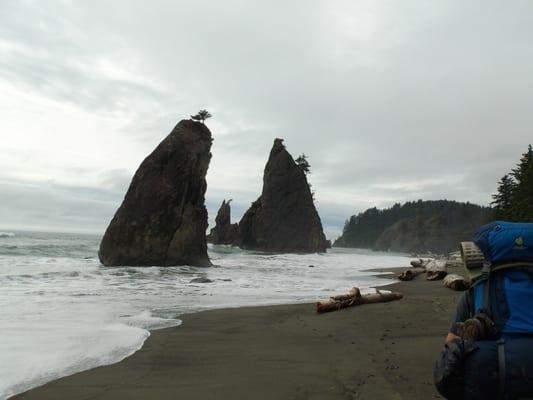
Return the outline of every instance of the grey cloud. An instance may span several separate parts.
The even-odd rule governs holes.
[[[123,120],[120,134],[143,145],[147,153],[180,119],[205,106],[215,115],[209,123],[215,137],[207,198],[211,218],[223,198],[234,198],[234,217],[239,216],[260,193],[262,171],[274,137],[284,137],[291,154],[308,153],[313,174],[309,177],[317,194],[319,211],[329,230],[341,229],[344,218],[371,205],[388,206],[397,201],[446,198],[487,204],[499,178],[511,169],[531,140],[533,93],[533,56],[529,50],[533,31],[533,6],[530,2],[462,1],[359,1],[251,2],[243,1],[98,1],[84,2],[39,2],[7,1],[0,4],[0,79],[7,79],[50,98],[77,105],[93,113],[106,113]],[[102,177],[102,185],[111,192],[123,189],[137,165],[117,165],[115,173]],[[110,63],[109,71],[102,67],[102,60]]]
[[[0,219],[4,227],[15,229],[59,230],[64,231],[101,233],[113,215],[117,201],[115,196],[89,188],[70,187],[31,183],[22,184],[18,183],[0,182]]]
[[[128,188],[130,183],[133,176],[130,170],[119,168],[121,169],[117,169],[109,170],[105,171],[100,174],[102,186],[117,193],[124,194]]]

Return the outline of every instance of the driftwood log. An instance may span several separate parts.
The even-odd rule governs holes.
[[[446,260],[432,260],[427,264],[426,269],[426,279],[430,281],[438,280],[442,279],[447,275],[446,264]]]
[[[417,260],[412,260],[410,263],[412,267],[417,268],[425,268],[427,265],[431,260],[429,259],[423,259],[421,258]]]
[[[426,268],[409,268],[401,273],[398,277],[399,280],[404,281],[408,281],[412,280],[418,275],[426,272]]]
[[[457,274],[449,274],[444,278],[443,282],[443,286],[457,291],[464,291],[470,288],[470,282],[465,279],[464,277]]]
[[[396,292],[381,292],[378,290],[374,293],[365,295],[361,295],[359,288],[353,287],[348,294],[331,297],[328,301],[318,302],[317,301],[316,308],[317,313],[322,313],[339,310],[345,308],[363,304],[386,302],[402,299],[403,294]]]

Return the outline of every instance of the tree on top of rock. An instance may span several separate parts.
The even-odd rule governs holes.
[[[297,164],[303,171],[306,174],[310,173],[310,165],[308,161],[307,162],[307,157],[303,152],[295,161]]]
[[[203,109],[204,110],[200,110],[196,115],[192,115],[191,118],[192,119],[196,121],[201,121],[199,122],[205,123],[204,121],[207,119],[212,117],[212,113],[211,115],[207,110]]]

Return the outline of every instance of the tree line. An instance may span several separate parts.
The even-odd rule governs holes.
[[[342,236],[334,243],[338,246],[370,248],[375,248],[386,230],[390,237],[391,229],[398,235],[416,235],[416,232],[407,231],[405,222],[412,221],[416,218],[418,222],[425,222],[434,225],[439,221],[440,235],[448,235],[450,241],[470,240],[475,229],[481,225],[495,219],[525,222],[533,222],[533,147],[529,145],[526,152],[522,155],[516,167],[498,182],[497,191],[492,197],[491,207],[485,207],[469,203],[463,203],[445,200],[433,201],[424,201],[420,200],[403,204],[398,203],[389,208],[383,209],[371,208],[356,215],[351,216],[345,223]]]
[[[533,148],[530,144],[517,165],[512,171],[502,177],[498,183],[497,192],[492,196],[493,200],[491,204],[494,210],[494,218],[504,220],[526,222],[533,222]]]
[[[458,240],[469,240],[475,229],[490,220],[492,211],[489,207],[485,207],[474,204],[447,200],[426,201],[420,200],[403,203],[405,204],[396,203],[392,207],[383,209],[371,208],[356,215],[351,216],[345,223],[342,236],[335,242],[335,246],[366,248],[376,248],[376,244],[381,240],[385,231],[390,232],[390,228],[396,225],[398,235],[419,235],[411,230],[402,232],[406,225],[398,225],[399,223],[409,221],[416,221],[419,226],[429,221],[433,225],[438,225],[439,235],[446,236],[453,236],[454,247]],[[455,236],[460,236],[460,239],[455,239]]]

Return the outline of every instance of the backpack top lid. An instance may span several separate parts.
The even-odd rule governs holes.
[[[500,221],[496,221],[480,227],[474,236],[474,242],[482,252],[486,261],[490,262],[493,267],[503,268],[511,265],[533,266],[533,223],[517,223]]]

